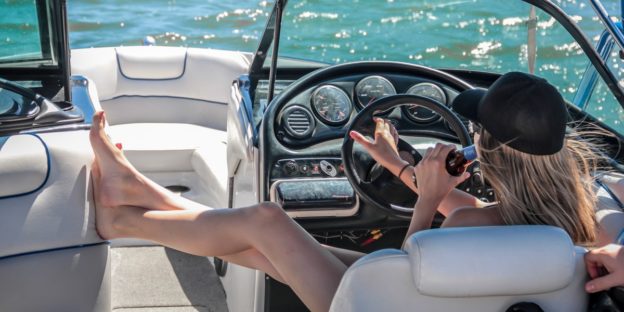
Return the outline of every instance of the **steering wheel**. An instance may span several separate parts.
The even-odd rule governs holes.
[[[349,133],[354,130],[366,135],[373,136],[375,127],[374,116],[380,112],[386,112],[398,106],[415,104],[432,110],[446,120],[451,128],[457,135],[462,146],[470,146],[472,142],[468,131],[459,117],[443,104],[429,98],[415,95],[394,95],[379,99],[365,107],[354,119],[347,130],[342,147],[342,158],[346,176],[357,194],[376,207],[402,218],[410,218],[417,198],[416,194],[393,175],[378,165],[366,166],[367,153],[362,149],[354,149],[354,142]],[[414,160],[413,166],[423,158],[407,141],[400,139],[397,148],[401,154],[408,153]],[[402,129],[397,129],[400,135]]]

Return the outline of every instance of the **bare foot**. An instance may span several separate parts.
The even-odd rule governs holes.
[[[165,192],[168,192],[145,177],[134,168],[119,149],[111,142],[104,130],[105,120],[104,112],[100,111],[94,115],[89,137],[95,156],[94,168],[99,172],[94,172],[95,187],[94,191],[96,200],[96,206],[100,206],[106,208],[113,208],[121,206],[133,206],[142,207],[146,209],[166,209],[166,204],[170,195]]]
[[[91,172],[94,191],[93,191],[96,204],[95,205],[95,211],[96,215],[95,219],[97,232],[100,237],[106,240],[118,238],[119,236],[114,226],[116,220],[119,207],[107,207],[102,204],[102,200],[99,198],[100,192],[96,192],[100,187],[101,176],[97,161],[93,162]]]

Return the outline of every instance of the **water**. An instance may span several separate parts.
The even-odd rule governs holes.
[[[356,60],[395,60],[427,65],[439,68],[460,68],[500,72],[515,70],[528,71],[526,34],[529,6],[519,1],[481,0],[422,0],[412,1],[390,0],[291,0],[284,20],[281,54],[335,63]],[[269,1],[170,0],[166,1],[144,0],[68,0],[69,34],[71,48],[140,45],[146,36],[154,36],[157,45],[217,48],[230,50],[255,51],[273,4]],[[554,83],[568,100],[573,99],[578,83],[587,64],[587,59],[564,29],[543,13],[537,11],[537,60],[534,72]],[[576,21],[588,38],[595,41],[603,28],[596,19],[586,0],[554,0],[558,5]],[[624,117],[624,113],[603,85],[599,89],[588,109],[613,126],[624,129],[620,121]],[[15,15],[0,13],[0,44],[8,40],[15,49],[25,49],[24,42],[27,32],[21,27],[11,24],[10,17]],[[26,6],[33,1],[24,0],[0,0],[0,5]],[[612,13],[619,12],[619,0],[604,0],[605,7]],[[608,64],[620,75],[619,60],[614,59]],[[3,49],[0,45],[0,58]]]

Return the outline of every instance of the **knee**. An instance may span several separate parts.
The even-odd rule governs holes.
[[[256,206],[255,212],[254,214],[261,220],[265,221],[274,222],[284,218],[289,217],[287,215],[280,205],[272,202],[263,202]]]

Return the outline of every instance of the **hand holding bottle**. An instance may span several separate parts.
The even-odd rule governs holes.
[[[455,152],[455,146],[442,144],[438,143],[434,148],[428,148],[422,160],[415,166],[414,171],[419,190],[420,200],[436,203],[441,202],[450,192],[454,188],[459,184],[467,179],[471,175],[467,172],[463,172],[458,176],[451,175],[447,170],[447,158],[449,158],[449,153]]]

